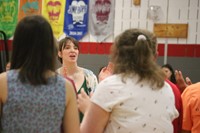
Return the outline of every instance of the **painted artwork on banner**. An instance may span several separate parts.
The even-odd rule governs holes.
[[[64,16],[65,6],[66,0],[43,0],[42,10],[42,14],[50,23],[52,27],[54,34],[57,39],[63,34],[64,34],[63,30],[64,24]]]
[[[20,0],[20,3],[18,17],[18,21],[19,21],[24,17],[30,15],[39,14],[37,15],[41,14],[41,12],[42,0]]]
[[[84,35],[88,32],[88,4],[89,4],[88,0],[67,0],[65,14],[64,28],[64,32],[69,36],[71,36],[78,40],[82,39]]]
[[[113,34],[114,26],[114,7],[115,1],[113,0],[94,0],[90,1],[90,14],[89,18],[90,20],[90,24],[89,28],[91,35],[95,38],[97,42],[101,42],[105,40],[109,35]]]
[[[0,30],[4,31],[6,34],[7,38],[9,38],[13,36],[17,22],[18,18],[17,20],[18,10],[18,0],[0,0]]]

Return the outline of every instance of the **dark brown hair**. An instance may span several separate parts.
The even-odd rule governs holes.
[[[79,43],[75,38],[68,36],[64,38],[59,41],[58,50],[59,51],[61,52],[66,46],[67,44],[71,42],[79,49]],[[62,64],[62,57],[61,59],[58,55],[58,59]]]
[[[163,68],[168,68],[171,72],[172,73],[169,80],[173,83],[176,84],[176,80],[174,71],[173,67],[169,64],[166,64],[161,67]]]
[[[18,24],[15,31],[13,41],[13,48],[11,60],[11,69],[19,69],[19,77],[22,83],[23,82],[29,82],[33,85],[38,85],[45,84],[47,83],[46,72],[51,71],[55,71],[56,57],[56,51],[55,38],[54,38],[52,29],[48,21],[43,17],[39,15],[34,15],[32,16],[28,16],[23,18]]]

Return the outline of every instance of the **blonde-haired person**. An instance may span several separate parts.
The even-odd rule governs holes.
[[[119,133],[132,132],[136,133],[145,132],[152,132],[159,133],[164,132],[169,133],[173,133],[173,127],[172,122],[178,115],[175,105],[175,101],[173,92],[169,85],[165,81],[165,76],[160,67],[155,63],[154,59],[154,55],[150,47],[151,41],[149,37],[144,34],[143,30],[135,29],[130,29],[125,31],[116,38],[114,44],[112,45],[111,60],[114,65],[113,70],[113,74],[100,82],[91,98],[91,102],[88,109],[86,110],[84,119],[81,125],[81,133]]]
[[[24,17],[18,24],[15,31],[13,41],[13,47],[10,70],[1,74],[0,75],[0,114],[1,126],[0,132],[7,133],[58,133],[62,131],[65,133],[78,133],[80,132],[76,99],[72,84],[68,80],[57,74],[55,66],[56,62],[56,46],[51,26],[45,18],[39,15],[30,16]]]
[[[75,84],[76,92],[78,95],[81,91],[82,89],[88,95],[95,90],[96,86],[98,83],[97,79],[95,75],[91,70],[78,66],[77,59],[78,61],[79,51],[79,43],[75,38],[68,36],[59,41],[58,52],[58,58],[62,65],[61,67],[57,69],[57,72],[63,76],[67,78],[70,78]],[[80,111],[80,122],[81,122],[83,118],[83,115]]]

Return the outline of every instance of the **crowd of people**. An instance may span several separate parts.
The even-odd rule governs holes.
[[[200,93],[199,89],[200,83],[193,84],[189,78],[183,79],[182,71],[174,70],[170,63],[160,66],[155,62],[158,56],[157,39],[155,35],[149,31],[141,29],[130,29],[126,30],[116,37],[111,48],[110,61],[107,66],[102,68],[97,78],[95,74],[90,70],[79,66],[77,62],[79,54],[79,42],[71,37],[66,37],[58,41],[54,38],[51,26],[45,18],[39,15],[34,15],[25,17],[19,22],[14,33],[12,54],[7,71],[0,74],[0,133],[97,133],[198,133],[200,130],[200,100],[199,102]],[[57,57],[63,66],[56,68],[56,63]]]

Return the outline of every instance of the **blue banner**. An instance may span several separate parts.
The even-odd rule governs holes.
[[[88,29],[88,24],[89,0],[67,0],[66,3],[65,13],[64,26],[64,32],[69,36],[73,37],[78,40],[82,39],[83,36],[87,33]]]

